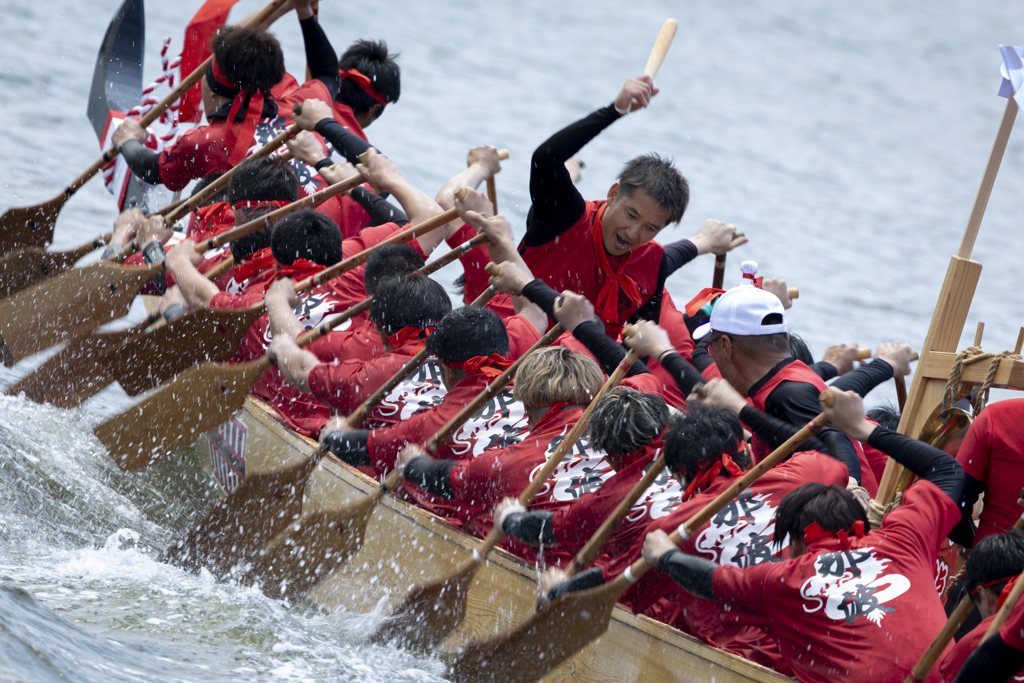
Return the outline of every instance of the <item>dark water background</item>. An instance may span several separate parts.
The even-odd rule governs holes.
[[[590,2],[322,2],[321,20],[339,51],[358,37],[383,38],[402,54],[403,96],[367,133],[413,183],[431,194],[464,165],[465,152],[474,144],[492,144],[512,151],[498,180],[500,208],[521,234],[528,203],[529,155],[551,132],[611,100],[626,78],[640,73],[664,17],[680,19],[679,33],[656,82],[662,91],[650,109],[618,122],[583,150],[585,196],[601,198],[626,159],[649,150],[672,156],[689,180],[693,199],[681,225],[666,231],[665,241],[691,235],[708,216],[736,223],[752,241],[730,257],[726,284],[736,284],[742,258],[758,260],[763,275],[783,277],[802,291],[789,317],[817,354],[834,342],[922,341],[949,258],[957,249],[1005,103],[999,97],[999,43],[1024,44],[1024,6],[1012,2],[844,3],[751,1],[742,3]],[[362,644],[360,635],[373,615],[307,616],[250,590],[221,584],[158,564],[149,555],[180,532],[202,492],[199,472],[161,471],[129,479],[116,472],[88,428],[125,402],[116,388],[70,412],[1,397],[0,406],[0,679],[115,681],[156,680],[436,680],[442,668],[436,660]],[[118,0],[21,2],[0,1],[0,208],[37,202],[54,195],[96,157],[99,148],[84,113],[96,52]],[[1024,142],[1012,136],[973,256],[985,266],[961,345],[970,343],[977,321],[986,322],[985,349],[1012,348],[1024,316],[1019,277]],[[55,248],[73,247],[108,229],[115,212],[112,199],[95,180],[66,205],[57,227]],[[157,74],[160,41],[170,35],[177,53],[185,22],[202,2],[151,2],[147,4],[146,83]],[[712,261],[704,256],[669,280],[678,305],[711,282]],[[276,27],[291,72],[301,75],[305,64],[296,19],[287,15]],[[235,9],[236,18],[260,5],[246,0]],[[870,402],[886,401],[893,393],[884,386]],[[25,369],[0,375],[5,383]],[[440,275],[448,284],[458,268]]]

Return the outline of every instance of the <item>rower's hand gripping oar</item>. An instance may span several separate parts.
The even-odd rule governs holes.
[[[559,595],[541,611],[534,614],[512,631],[483,641],[475,641],[466,646],[449,671],[450,679],[457,682],[493,680],[508,683],[530,683],[539,679],[603,634],[607,629],[615,606],[622,595],[652,567],[642,557],[616,578],[602,586],[578,592]],[[763,474],[786,458],[800,445],[828,422],[826,415],[821,413],[763,460],[738,478],[724,491],[670,535],[672,542],[678,546],[722,510],[739,494],[754,484]],[[824,391],[819,398],[826,405],[832,405],[835,399],[831,391]]]
[[[250,558],[290,524],[300,518],[306,480],[325,453],[321,447],[303,462],[246,477],[244,482],[192,529],[186,537],[164,552],[162,560],[193,569],[206,568],[218,577],[226,576],[235,565]],[[310,562],[341,561],[349,555],[344,548],[334,548],[337,529],[347,529],[346,543],[361,545],[362,533],[376,499],[370,503],[362,501],[333,512],[332,518],[323,523],[318,535],[327,535],[327,539],[302,542]],[[377,404],[421,365],[427,355],[425,348],[411,359],[391,378],[359,406],[346,420],[350,428],[356,428]],[[480,235],[425,266],[420,272],[428,276],[483,243],[486,238]],[[294,530],[295,534],[317,528],[308,514]],[[471,305],[479,307],[485,305],[496,292],[489,288]],[[330,555],[324,550],[326,546],[334,549]],[[368,305],[372,297],[368,297],[363,303]]]
[[[20,247],[31,246],[42,247],[52,241],[56,218],[66,201],[118,155],[118,150],[111,148],[107,150],[59,194],[46,202],[33,206],[8,209],[0,218],[0,254]],[[204,76],[210,57],[200,65],[162,100],[140,119],[139,124],[144,130],[164,113],[166,109],[176,101]],[[254,14],[245,25],[253,27],[260,26],[288,0],[274,0]]]
[[[442,642],[461,622],[466,612],[466,603],[470,580],[493,548],[504,539],[504,534],[500,526],[495,524],[481,546],[473,550],[473,557],[450,576],[414,587],[389,620],[382,624],[373,637],[377,640],[401,639],[419,647],[430,648]],[[615,370],[562,441],[518,499],[520,505],[527,507],[541,490],[586,429],[594,407],[600,399],[623,379],[637,358],[637,353],[631,350]]]
[[[273,363],[266,354],[262,359],[240,364],[207,363],[184,372],[139,403],[95,427],[94,432],[108,448],[112,456],[123,470],[133,471],[146,466],[156,458],[190,441],[198,435],[220,424],[240,409],[251,387]],[[353,267],[364,263],[375,250],[387,244],[402,243],[443,226],[457,216],[455,209],[451,209],[422,223],[395,234],[371,248],[342,261],[335,266]],[[296,341],[300,347],[311,343],[344,321],[340,316],[300,336]]]
[[[50,346],[85,334],[96,327],[125,315],[135,297],[149,281],[166,269],[162,261],[144,267],[128,268],[109,262],[102,262],[83,268],[74,269],[34,286],[0,302],[0,362],[7,366]],[[329,187],[196,245],[196,252],[202,254],[208,250],[221,247],[233,240],[256,232],[301,209],[314,207],[335,196],[348,191],[362,180],[355,178]]]

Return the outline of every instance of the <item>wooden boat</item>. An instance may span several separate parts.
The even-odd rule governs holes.
[[[306,596],[327,611],[369,612],[379,606],[382,597],[400,601],[413,584],[441,577],[456,569],[482,541],[446,524],[441,518],[389,495],[377,507],[367,529],[364,547],[357,556],[315,586]],[[761,682],[790,680],[768,669],[712,647],[646,616],[636,616],[622,606],[616,608],[608,633],[549,674],[544,680],[643,682],[674,681]],[[234,488],[246,473],[255,474],[309,457],[317,443],[286,428],[271,407],[250,396],[241,412],[228,422],[202,437],[197,445],[204,465],[225,492]],[[470,589],[467,618],[440,648],[442,658],[472,639],[491,636],[515,626],[533,611],[537,575],[534,567],[501,550],[495,550]],[[343,504],[368,495],[379,483],[328,455],[307,484],[307,509]]]

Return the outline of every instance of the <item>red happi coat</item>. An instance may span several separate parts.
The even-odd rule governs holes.
[[[943,682],[952,683],[966,661],[981,643],[995,616],[993,615],[981,621],[978,626],[962,637],[947,654],[938,667],[943,676]],[[1017,681],[1024,681],[1024,668],[1010,680]]]
[[[714,571],[713,593],[729,610],[727,618],[758,627],[774,638],[800,680],[815,683],[837,681],[903,681],[946,623],[945,611],[934,589],[934,568],[939,544],[961,517],[957,503],[929,481],[919,481],[908,489],[902,505],[887,515],[880,529],[861,536],[845,533],[809,540],[807,554],[780,563],[765,563],[743,569],[724,564]],[[942,675],[934,667],[925,681],[937,683]]]
[[[754,396],[749,397],[751,404],[761,412],[766,412],[765,407],[771,393],[784,381],[799,382],[812,385],[819,393],[829,388],[822,379],[802,361],[794,360],[778,370],[775,375],[762,385]],[[860,442],[851,439],[861,467],[861,484],[872,497],[877,493],[878,483]],[[772,450],[754,434],[752,443],[757,461],[761,460],[769,454]]]
[[[569,290],[582,294],[595,304],[609,337],[617,338],[625,322],[648,300],[655,294],[657,280],[664,249],[655,241],[648,242],[629,254],[621,257],[607,256],[601,236],[601,221],[606,203],[587,201],[583,216],[567,231],[551,242],[537,247],[520,246],[520,252],[533,274],[558,292]],[[632,280],[638,289],[640,301],[631,300],[622,285],[612,293],[616,314],[609,317],[601,314],[601,291],[610,278],[601,265],[601,254],[608,258],[612,269]]]
[[[460,517],[474,533],[484,537],[493,527],[492,510],[505,496],[518,497],[537,475],[583,412],[583,407],[573,407],[551,408],[517,444],[489,450],[471,461],[458,464],[451,472],[451,482]],[[530,505],[528,510],[557,510],[570,504],[584,494],[597,490],[614,471],[602,454],[589,448],[587,439],[584,435],[577,442]],[[561,546],[537,549],[506,538],[501,546],[529,561],[564,565],[573,555]]]
[[[846,467],[832,457],[813,451],[795,453],[790,459],[770,470],[680,546],[684,552],[705,557],[717,563],[743,568],[769,562],[776,557],[785,556],[788,543],[784,543],[779,553],[771,546],[777,508],[786,494],[804,484],[811,482],[845,485],[849,476]],[[712,645],[751,657],[774,668],[785,670],[779,663],[774,645],[761,643],[761,637],[746,626],[730,622],[721,604],[701,599],[683,590],[672,579],[652,569],[624,594],[623,601],[636,613],[650,611],[662,596],[667,596],[679,608],[673,625]],[[697,495],[675,506],[671,513],[654,520],[646,530],[635,536],[633,545],[628,551],[603,557],[598,563],[608,581],[642,556],[643,543],[648,533],[658,529],[671,533],[731,485],[734,479],[726,472],[719,475]]]

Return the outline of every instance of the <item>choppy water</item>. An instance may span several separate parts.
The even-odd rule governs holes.
[[[847,3],[795,2],[698,3],[522,0],[514,3],[323,3],[321,19],[339,49],[358,36],[382,37],[402,52],[403,95],[367,133],[413,183],[431,193],[463,165],[467,148],[484,143],[511,149],[498,181],[500,207],[521,233],[526,210],[530,153],[552,131],[611,100],[625,79],[640,72],[663,18],[679,18],[680,31],[656,83],[662,90],[651,109],[617,123],[580,153],[586,164],[581,189],[589,197],[601,197],[625,160],[649,149],[673,156],[690,181],[693,200],[685,218],[665,239],[692,235],[707,216],[735,222],[753,241],[730,258],[727,283],[736,283],[740,258],[755,258],[764,274],[784,277],[802,290],[790,320],[818,353],[838,340],[873,345],[894,337],[920,345],[949,259],[958,245],[1004,105],[998,89],[999,43],[1024,43],[1024,6],[1011,2]],[[436,660],[362,644],[359,634],[374,615],[307,616],[246,588],[224,585],[156,563],[152,554],[184,530],[207,494],[196,466],[180,460],[133,478],[117,472],[88,428],[124,403],[113,389],[72,412],[0,397],[0,679],[33,681],[236,680],[436,680],[442,669]],[[0,2],[5,39],[0,42],[0,209],[50,198],[95,158],[98,148],[84,112],[96,51],[117,0]],[[1012,348],[1024,309],[1017,291],[1024,145],[1012,137],[973,257],[986,265],[962,343],[969,343],[978,320],[986,322],[986,349]],[[107,229],[114,215],[113,202],[96,180],[72,200],[60,216],[55,247],[68,249]],[[177,52],[184,23],[202,2],[150,2],[147,8],[147,83],[156,74],[160,41],[171,35]],[[669,281],[677,303],[709,283],[712,264],[705,256]],[[303,71],[301,38],[292,16],[277,26],[293,74]],[[234,16],[260,6],[244,0]],[[4,384],[25,370],[0,374]]]

